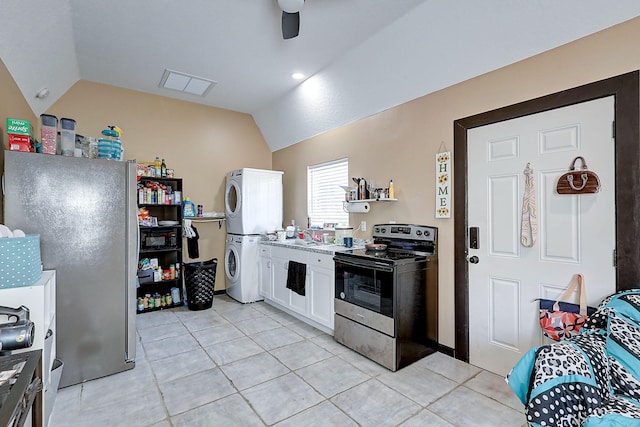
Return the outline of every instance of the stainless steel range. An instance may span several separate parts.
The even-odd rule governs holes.
[[[378,224],[373,227],[374,249],[351,250],[335,254],[335,311],[334,338],[341,343],[393,371],[401,368],[435,351],[437,340],[437,270],[438,266],[437,251],[437,228],[419,225],[395,224]],[[382,251],[380,245],[387,245]]]

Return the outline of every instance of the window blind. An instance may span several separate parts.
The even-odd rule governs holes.
[[[341,186],[348,186],[348,158],[338,160],[320,164],[308,166],[307,189],[308,215],[311,226],[321,226],[325,223],[337,223],[348,224],[349,220],[348,213],[344,212],[343,203],[345,199],[345,191]]]

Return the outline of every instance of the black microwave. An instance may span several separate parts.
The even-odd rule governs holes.
[[[141,250],[166,249],[172,249],[177,247],[177,235],[176,230],[141,230]]]

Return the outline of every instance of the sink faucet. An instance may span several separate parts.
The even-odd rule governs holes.
[[[302,232],[305,241],[309,240],[313,241],[315,240],[314,237],[313,233],[312,233],[308,230],[303,230]]]

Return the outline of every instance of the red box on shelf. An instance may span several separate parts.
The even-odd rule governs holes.
[[[30,135],[12,134],[8,134],[8,139],[7,146],[10,151],[23,151],[27,152],[31,151]]]

